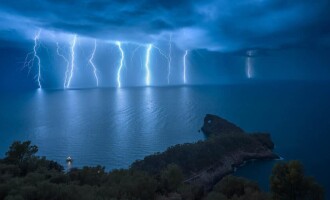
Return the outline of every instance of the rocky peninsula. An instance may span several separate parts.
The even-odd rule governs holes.
[[[215,115],[207,114],[204,119],[204,123],[201,129],[206,136],[205,140],[192,143],[176,145],[169,148],[164,152],[145,157],[144,159],[134,162],[131,167],[133,169],[145,171],[152,174],[156,174],[165,169],[168,164],[173,164],[177,165],[182,169],[185,179],[185,183],[201,186],[205,191],[209,191],[218,182],[225,176],[233,172],[235,168],[250,160],[262,160],[275,159],[280,158],[273,152],[274,144],[271,139],[270,134],[266,133],[246,133],[243,129],[224,119]]]

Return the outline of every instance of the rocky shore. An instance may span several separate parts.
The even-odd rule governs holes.
[[[278,159],[278,156],[271,152],[266,151],[268,152],[261,153],[263,152],[255,153],[236,152],[231,155],[228,155],[224,157],[222,162],[217,163],[204,170],[200,172],[196,175],[191,177],[184,181],[186,183],[198,185],[202,185],[206,191],[210,191],[214,185],[220,181],[225,176],[234,172],[235,168],[242,166],[245,162],[252,160],[263,160]]]

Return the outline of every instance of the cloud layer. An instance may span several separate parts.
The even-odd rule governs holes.
[[[39,28],[56,33],[78,34],[84,36],[107,40],[116,40],[146,43],[151,43],[161,40],[167,40],[170,34],[178,47],[184,49],[199,49],[203,48],[218,51],[233,51],[245,49],[264,48],[279,48],[287,46],[300,46],[323,43],[329,43],[330,29],[330,2],[326,0],[311,1],[307,0],[237,0],[233,1],[225,0],[144,0],[137,1],[128,0],[18,0],[14,1],[0,1],[0,36],[2,40],[22,41],[31,37]]]

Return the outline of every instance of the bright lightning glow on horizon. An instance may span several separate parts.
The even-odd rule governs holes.
[[[66,68],[65,76],[64,80],[64,84],[63,87],[66,88],[67,81],[69,70],[69,65],[70,65],[69,61],[64,55],[60,53],[60,47],[58,42],[55,44],[57,45],[57,49],[56,51],[58,56],[62,58],[63,58],[63,60],[67,63]]]
[[[89,60],[89,62],[93,69],[94,76],[96,80],[96,84],[98,88],[99,82],[97,74],[97,69],[94,63],[93,62],[94,57],[96,50],[97,47],[96,40],[94,40],[94,47],[93,51]]]
[[[121,85],[121,71],[123,66],[124,56],[124,52],[121,46],[121,42],[119,41],[117,41],[116,44],[117,45],[119,49],[121,54],[120,65],[117,72],[117,85],[120,89]]]
[[[187,81],[186,80],[186,58],[188,54],[188,50],[185,50],[185,52],[183,58],[183,81],[185,85]]]
[[[71,45],[71,67],[69,79],[67,83],[66,88],[70,87],[72,78],[73,76],[74,69],[75,53],[75,47],[77,38],[77,34],[76,36],[75,34]]]
[[[153,46],[152,44],[149,44],[146,52],[146,60],[145,64],[146,72],[146,85],[149,86],[150,86],[150,56],[151,50]]]

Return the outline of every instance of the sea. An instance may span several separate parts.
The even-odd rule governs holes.
[[[66,168],[98,165],[105,166],[107,171],[117,168],[128,168],[132,162],[154,153],[163,151],[174,144],[191,143],[206,139],[199,130],[203,124],[203,119],[206,114],[214,114],[222,117],[234,123],[250,133],[257,132],[269,132],[275,144],[275,152],[283,159],[274,161],[255,161],[247,163],[236,171],[235,175],[245,177],[258,182],[265,191],[269,191],[269,179],[274,163],[292,160],[300,160],[304,166],[305,174],[314,177],[325,189],[329,195],[330,189],[330,82],[296,81],[256,81],[246,83],[219,85],[156,87],[104,88],[92,89],[79,89],[57,90],[43,89],[24,91],[0,91],[0,156],[4,157],[5,153],[12,142],[29,140],[39,147],[39,155],[58,162]],[[72,164],[67,166],[66,159],[69,155],[73,160]]]

